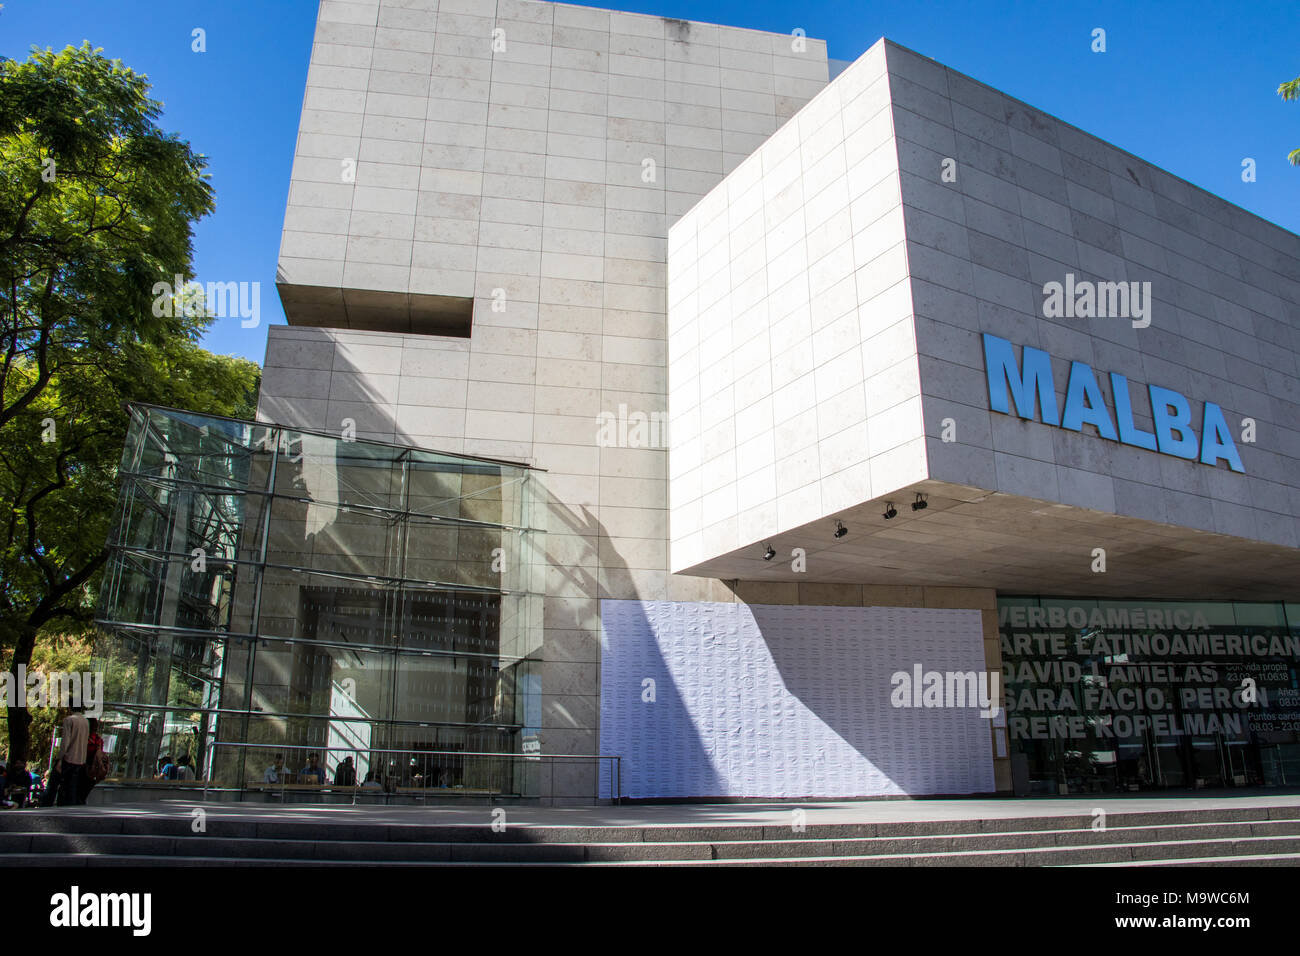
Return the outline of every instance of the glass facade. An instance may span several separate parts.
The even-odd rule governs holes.
[[[1288,786],[1300,785],[1300,605],[1279,603],[1133,601],[999,597],[999,614],[1006,715],[1014,787],[1016,794],[1109,792],[1169,788]]]
[[[304,772],[314,752],[328,783],[347,759],[359,784],[373,773],[376,786],[527,796],[537,793],[536,767],[518,755],[533,752],[540,720],[540,664],[544,539],[537,473],[524,466],[134,405],[120,473],[121,489],[97,618],[96,666],[107,675],[101,732],[115,758],[114,776],[124,783],[154,778],[160,757],[188,757],[198,779],[211,788],[240,791],[317,784]]]

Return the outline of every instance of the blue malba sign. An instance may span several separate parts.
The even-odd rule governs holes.
[[[1018,367],[1011,342],[986,333],[982,336],[991,409],[1009,415],[1011,401],[1019,417],[1079,432],[1087,423],[1093,426],[1102,438],[1214,466],[1222,459],[1235,473],[1245,471],[1220,406],[1209,401],[1204,404],[1200,440],[1193,426],[1191,403],[1180,392],[1154,385],[1148,385],[1154,432],[1146,432],[1135,426],[1129,384],[1125,376],[1111,372],[1110,378],[1115,408],[1113,418],[1091,367],[1083,362],[1072,361],[1063,410],[1058,409],[1049,353],[1024,345],[1021,362]]]

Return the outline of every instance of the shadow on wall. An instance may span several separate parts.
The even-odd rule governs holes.
[[[990,766],[988,787],[970,786],[981,770],[970,762],[988,761],[987,723],[977,720],[978,754],[965,744],[971,731],[954,726],[947,711],[890,708],[890,673],[909,669],[919,653],[902,640],[888,646],[846,625],[840,633],[827,621],[862,608],[822,608],[815,624],[785,619],[791,608],[720,604],[676,605],[681,609],[722,608],[737,621],[752,610],[748,644],[714,643],[708,611],[689,619],[653,618],[672,605],[632,600],[601,600],[611,593],[636,593],[601,585],[632,580],[631,572],[592,509],[559,501],[537,474],[547,518],[545,611],[542,648],[527,655],[542,674],[541,744],[544,753],[616,753],[623,758],[622,792],[639,797],[782,797],[960,793],[992,790]],[[363,375],[361,348],[353,355],[323,338],[299,343],[303,349],[330,351],[303,357],[332,371],[276,377],[283,387],[304,393],[304,397],[265,396],[258,412],[265,420],[339,434],[350,418],[358,436],[429,448],[436,443],[409,433],[397,423],[393,377]],[[611,771],[577,762],[556,770],[553,795],[580,801],[612,793]],[[464,421],[439,425],[435,408],[420,428],[463,436]],[[344,530],[328,523],[313,530],[332,552]],[[976,621],[973,643],[982,670],[982,630]],[[740,650],[749,655],[748,672],[732,659]],[[942,657],[921,659],[925,667],[946,667]],[[397,371],[398,362],[383,354],[375,359]],[[464,453],[454,445],[431,450]]]
[[[662,656],[641,657],[633,664],[622,647],[611,647],[602,626],[600,569],[611,580],[631,580],[630,567],[621,560],[610,536],[589,508],[560,502],[546,485],[546,472],[537,472],[547,523],[544,641],[540,653],[527,655],[543,668],[550,663],[553,680],[542,679],[542,745],[544,753],[611,754],[598,730],[615,711],[646,730],[632,738],[647,747],[658,746],[651,728],[665,724],[674,728],[670,766],[712,766],[712,758],[691,724],[682,695]],[[464,447],[440,448],[398,426],[394,396],[387,395],[337,345],[323,339],[292,344],[308,353],[305,364],[317,367],[281,375],[277,380],[302,396],[261,395],[257,417],[269,423],[341,434],[349,418],[357,437],[462,454]],[[556,770],[555,793],[581,800],[598,792],[603,798],[612,794],[615,781],[608,762],[601,762],[600,780],[589,761]],[[648,753],[621,753],[623,793],[630,793],[629,780],[646,773]],[[314,529],[315,541],[326,542],[338,533],[329,523]],[[709,771],[702,793],[719,793],[718,777]],[[643,680],[655,681],[654,701],[643,701]],[[445,430],[463,435],[463,419]],[[364,574],[364,562],[354,560],[351,570]],[[345,381],[344,400],[332,379]],[[548,730],[560,737],[548,746]],[[431,419],[427,430],[434,433],[440,427]],[[638,627],[650,627],[643,614]],[[318,371],[328,360],[331,372]]]
[[[602,714],[605,739],[632,757],[637,771],[628,775],[628,794],[640,798],[737,797],[794,799],[975,793],[993,791],[987,724],[974,709],[895,708],[890,703],[891,675],[923,655],[926,668],[982,670],[971,654],[983,654],[979,612],[902,608],[771,606],[736,603],[607,601],[602,608],[606,634],[616,642],[617,652],[606,657],[605,680],[627,690],[616,700],[606,693]],[[643,674],[657,681],[655,710],[638,709],[627,701]]]
[[[557,500],[547,488],[546,499],[552,524],[548,528],[548,568],[563,577],[555,590],[562,594],[581,593],[586,599],[572,609],[574,617],[557,620],[548,614],[547,628],[593,632],[599,661],[598,742],[600,755],[622,758],[617,781],[612,761],[600,762],[599,794],[603,798],[613,795],[616,785],[623,795],[641,795],[650,768],[661,766],[665,755],[657,751],[664,736],[659,729],[671,727],[671,764],[680,767],[712,767],[712,759],[690,719],[683,697],[667,663],[659,653],[644,654],[644,646],[611,638],[611,632],[650,631],[650,624],[638,601],[606,600],[597,573],[596,556],[603,555],[603,572],[618,578],[630,570],[619,557],[602,525],[587,507],[573,508]],[[552,533],[584,539],[583,553],[591,557],[592,565],[572,566],[551,550]],[[612,742],[604,730],[613,726],[638,728]],[[705,794],[718,792],[716,774],[707,773]],[[612,612],[620,617],[617,627],[608,620]],[[559,711],[564,705],[553,699],[552,710]],[[568,688],[556,688],[548,693],[563,694]]]
[[[825,779],[839,788],[833,795],[892,793],[915,795],[939,795],[990,792],[995,790],[987,719],[980,717],[978,707],[895,707],[891,700],[894,673],[901,671],[911,675],[917,663],[926,671],[984,673],[982,624],[979,610],[842,606],[817,608],[817,621],[810,621],[807,607],[751,605],[754,621],[787,693],[807,708],[811,715],[861,759],[834,767],[828,752]]]

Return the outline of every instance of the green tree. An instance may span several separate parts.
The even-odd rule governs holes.
[[[34,650],[28,673],[75,672],[83,673],[90,670],[92,650],[88,635],[51,634],[44,637]],[[55,707],[31,709],[29,730],[30,740],[29,749],[31,760],[28,767],[35,773],[45,770],[53,739],[57,733],[59,710]],[[0,714],[0,727],[7,723],[7,714]]]
[[[1300,100],[1300,77],[1281,84],[1277,91],[1287,103]],[[1300,166],[1300,147],[1289,152],[1288,158],[1291,164]]]
[[[30,662],[39,637],[54,632],[83,633],[90,623],[116,492],[116,473],[128,424],[123,402],[133,400],[251,418],[260,370],[250,361],[208,353],[197,344],[213,318],[183,308],[155,315],[155,284],[191,274],[193,223],[215,208],[204,157],[155,124],[162,104],[150,98],[147,79],[86,45],[57,52],[34,49],[28,61],[0,60],[0,647],[9,652],[9,673]],[[30,718],[23,705],[8,709],[10,756],[27,756]]]

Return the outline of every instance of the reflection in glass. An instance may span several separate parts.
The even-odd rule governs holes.
[[[539,720],[543,529],[534,526],[537,475],[523,466],[202,416],[133,405],[99,614],[96,657],[107,673],[104,729],[120,780],[156,778],[160,757],[186,755],[203,786],[243,790],[308,789],[373,776],[392,792],[527,794],[536,787],[517,759]]]
[[[1278,603],[1133,601],[999,597],[1001,644],[1014,789],[1021,794],[1087,793],[1172,788],[1292,786],[1300,782],[1300,621],[1295,606]]]

